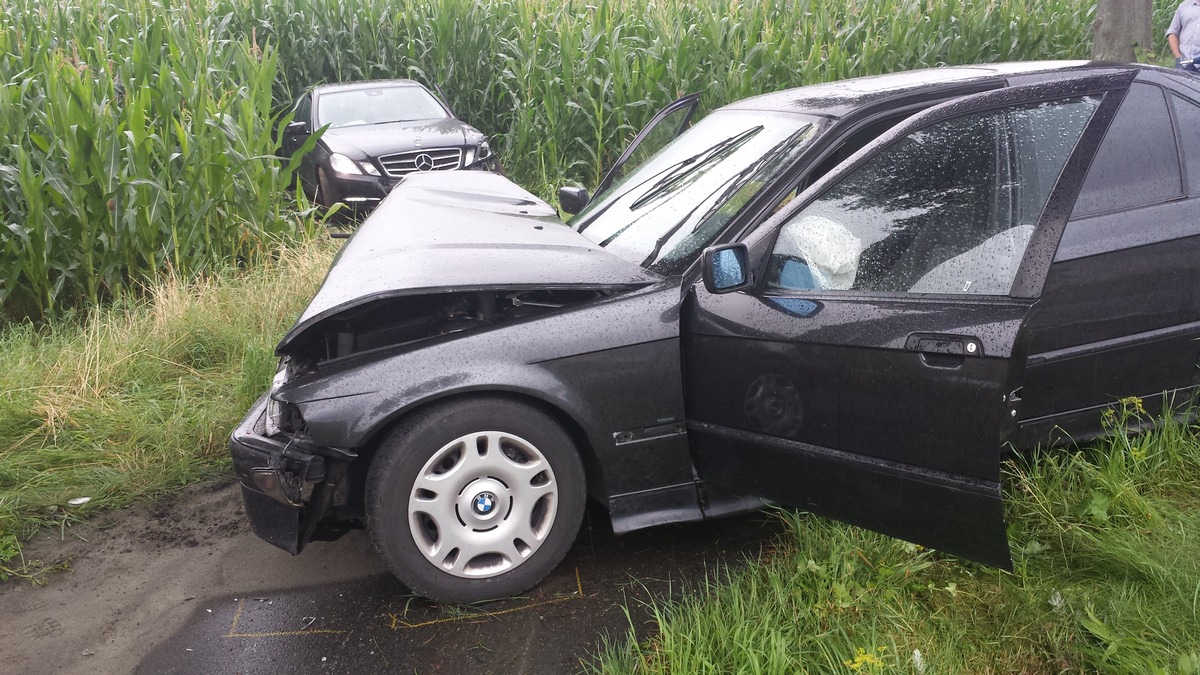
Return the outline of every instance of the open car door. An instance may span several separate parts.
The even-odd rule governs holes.
[[[594,194],[593,199],[601,195],[623,176],[627,167],[636,167],[663,148],[689,127],[700,100],[700,93],[692,93],[680,98],[663,108],[647,123],[617,160],[598,186]]]
[[[584,188],[566,186],[559,188],[559,202],[564,212],[574,215],[579,213],[590,204],[596,203],[615,183],[619,183],[628,172],[643,164],[689,128],[700,100],[700,93],[693,93],[676,100],[658,112],[635,137],[602,179],[595,192],[589,196]]]
[[[902,123],[842,163],[749,235],[745,242],[706,251],[704,283],[696,282],[683,309],[683,338],[689,432],[700,478],[735,491],[790,505],[1003,568],[1011,568],[1000,490],[1000,455],[1019,415],[1024,367],[1024,322],[1039,294],[1065,222],[1094,152],[1132,76],[1119,73],[987,92],[941,104]]]

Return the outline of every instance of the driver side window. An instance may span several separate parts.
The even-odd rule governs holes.
[[[953,294],[1007,295],[1028,243],[1058,177],[1100,99],[1093,96],[1007,108],[953,118],[913,132],[886,147],[823,192],[782,226],[769,262],[767,288],[786,290],[853,290]]]
[[[306,93],[298,99],[294,109],[293,121],[301,121],[308,125],[312,125],[311,113],[312,101],[311,94]]]

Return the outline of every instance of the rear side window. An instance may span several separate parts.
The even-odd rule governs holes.
[[[1188,180],[1188,193],[1193,196],[1200,195],[1200,107],[1190,101],[1178,96],[1172,96],[1173,104],[1178,124],[1182,149]]]
[[[1182,196],[1182,183],[1174,133],[1164,94],[1160,87],[1134,82],[1109,128],[1092,164],[1073,211],[1075,218],[1160,203]]]
[[[925,293],[1003,295],[1009,292],[1026,247],[1058,177],[1096,107],[1099,99],[1089,97],[1010,107],[950,119],[913,132],[883,149],[839,180],[782,226],[767,271],[768,287],[793,290],[852,290]]]

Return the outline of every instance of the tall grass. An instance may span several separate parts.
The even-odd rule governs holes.
[[[278,56],[276,49],[231,31],[231,17],[197,3],[148,0],[113,1],[101,0],[5,0],[0,16],[0,260],[0,299],[9,315],[53,316],[64,309],[116,298],[168,269],[186,278],[232,263],[253,262],[277,235],[295,232],[301,222],[284,208],[279,196],[291,178],[274,156],[277,122],[272,95]]]
[[[86,319],[54,320],[36,329],[29,324],[12,325],[0,331],[0,564],[17,552],[17,543],[42,524],[72,520],[100,508],[109,508],[208,476],[227,463],[227,435],[270,380],[275,368],[274,344],[312,295],[336,248],[325,240],[284,248],[280,256],[241,273],[224,272],[186,283],[173,275],[151,286],[143,299],[125,298],[113,305],[94,309]],[[67,501],[78,496],[93,498],[86,506],[67,508]]]
[[[292,233],[303,223],[289,214],[282,191],[294,178],[272,158],[280,119],[300,91],[319,82],[406,76],[441,85],[458,113],[495,137],[510,176],[546,195],[563,179],[593,186],[628,139],[658,108],[684,92],[703,90],[708,108],[750,95],[813,82],[934,65],[1033,59],[1087,57],[1095,0],[662,0],[652,3],[615,0],[55,0],[0,0],[0,315],[45,317],[127,293],[167,270],[186,276],[257,259],[273,235]],[[1157,21],[1165,25],[1173,0],[1156,0]]]
[[[784,87],[942,64],[1087,57],[1095,3],[1091,0],[870,0],[777,2],[773,0],[665,0],[649,3],[620,0],[496,0],[490,3],[478,0],[270,0],[255,3],[223,0],[216,11],[232,11],[242,31],[269,37],[280,51],[281,75],[276,97],[283,103],[314,82],[367,78],[410,77],[441,84],[456,110],[486,132],[498,136],[509,171],[524,183],[547,184],[565,176],[592,186],[631,135],[659,108],[685,92],[703,91],[709,107]]]

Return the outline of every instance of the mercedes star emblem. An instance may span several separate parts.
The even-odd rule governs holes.
[[[414,161],[416,169],[423,172],[433,170],[434,166],[434,161],[428,154],[422,153],[417,156]]]

